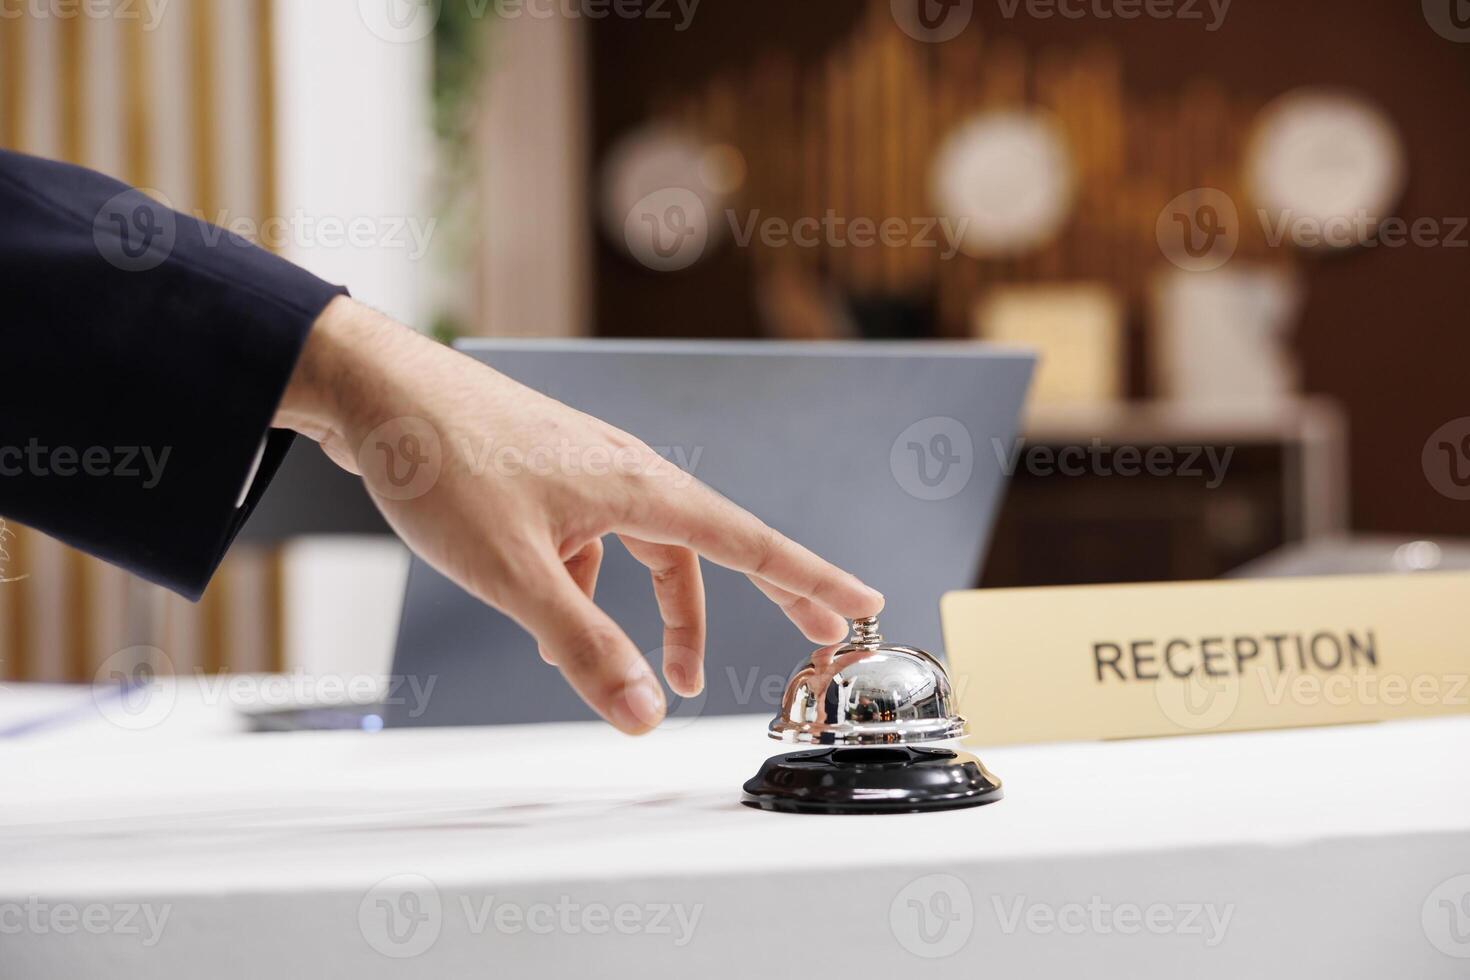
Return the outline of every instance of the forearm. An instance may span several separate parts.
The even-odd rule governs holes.
[[[356,400],[355,392],[348,390],[370,382],[362,376],[370,372],[375,359],[367,348],[380,343],[368,321],[371,311],[347,297],[338,297],[328,304],[314,323],[307,337],[272,421],[273,427],[292,430],[323,444],[342,428],[345,406]]]
[[[442,352],[440,345],[373,309],[344,295],[329,303],[312,326],[274,416],[273,427],[290,430],[318,442],[338,464],[358,473],[355,456],[363,435],[397,415],[421,414],[414,379],[431,370],[426,361],[431,352]]]

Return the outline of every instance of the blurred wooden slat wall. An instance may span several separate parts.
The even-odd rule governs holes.
[[[219,222],[245,217],[258,222],[271,215],[275,198],[270,0],[172,0],[152,22],[148,5],[114,0],[109,5],[14,5],[0,21],[0,146],[89,166],[163,195],[174,207]],[[274,547],[236,546],[199,604],[193,604],[10,521],[0,533],[5,552],[0,585],[0,680],[89,681],[104,658],[130,645],[145,644],[161,648],[180,671],[255,671],[281,668],[280,556]]]
[[[1119,52],[1108,44],[1034,52],[1011,40],[985,38],[973,27],[959,38],[939,45],[912,40],[898,27],[887,0],[872,0],[856,30],[822,57],[798,65],[778,50],[756,55],[749,63],[716,77],[702,90],[658,101],[649,111],[741,148],[750,166],[742,207],[780,218],[820,217],[829,209],[845,219],[924,218],[936,212],[928,194],[929,166],[942,139],[968,116],[987,109],[1035,106],[1049,110],[1066,136],[1078,177],[1072,216],[1054,242],[1015,258],[939,260],[940,248],[761,248],[757,237],[751,259],[758,272],[780,262],[805,263],[849,291],[861,295],[932,296],[945,334],[968,335],[974,303],[987,285],[1069,278],[1106,282],[1126,301],[1139,304],[1162,260],[1154,225],[1165,204],[1188,189],[1205,186],[1222,189],[1245,208],[1250,205],[1238,175],[1246,135],[1260,102],[1228,96],[1220,87],[1204,81],[1163,101],[1132,101],[1124,91]],[[1268,248],[1259,222],[1243,222],[1237,256],[1266,263],[1286,261],[1285,250]]]

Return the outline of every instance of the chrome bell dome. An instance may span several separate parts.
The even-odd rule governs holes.
[[[801,744],[863,746],[932,742],[966,735],[966,721],[956,713],[953,694],[946,670],[936,658],[917,648],[883,644],[876,617],[854,620],[851,635],[843,643],[819,649],[793,673],[788,682],[778,714],[769,725],[769,735],[776,740]]]

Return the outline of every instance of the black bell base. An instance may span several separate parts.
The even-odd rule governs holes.
[[[787,813],[860,814],[924,812],[977,806],[998,801],[1003,796],[1001,783],[975,756],[946,749],[903,746],[839,747],[787,753],[767,759],[755,776],[744,784],[742,803],[753,808]]]

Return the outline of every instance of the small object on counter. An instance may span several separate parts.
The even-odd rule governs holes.
[[[774,756],[744,786],[744,805],[779,812],[832,814],[918,812],[983,805],[1002,798],[1001,782],[974,756],[942,746],[915,748],[915,743],[943,742],[965,735],[966,721],[956,713],[950,681],[943,665],[928,653],[912,647],[884,644],[875,618],[854,620],[851,636],[843,643],[819,649],[791,675],[778,714],[768,726],[772,738],[819,748]]]

